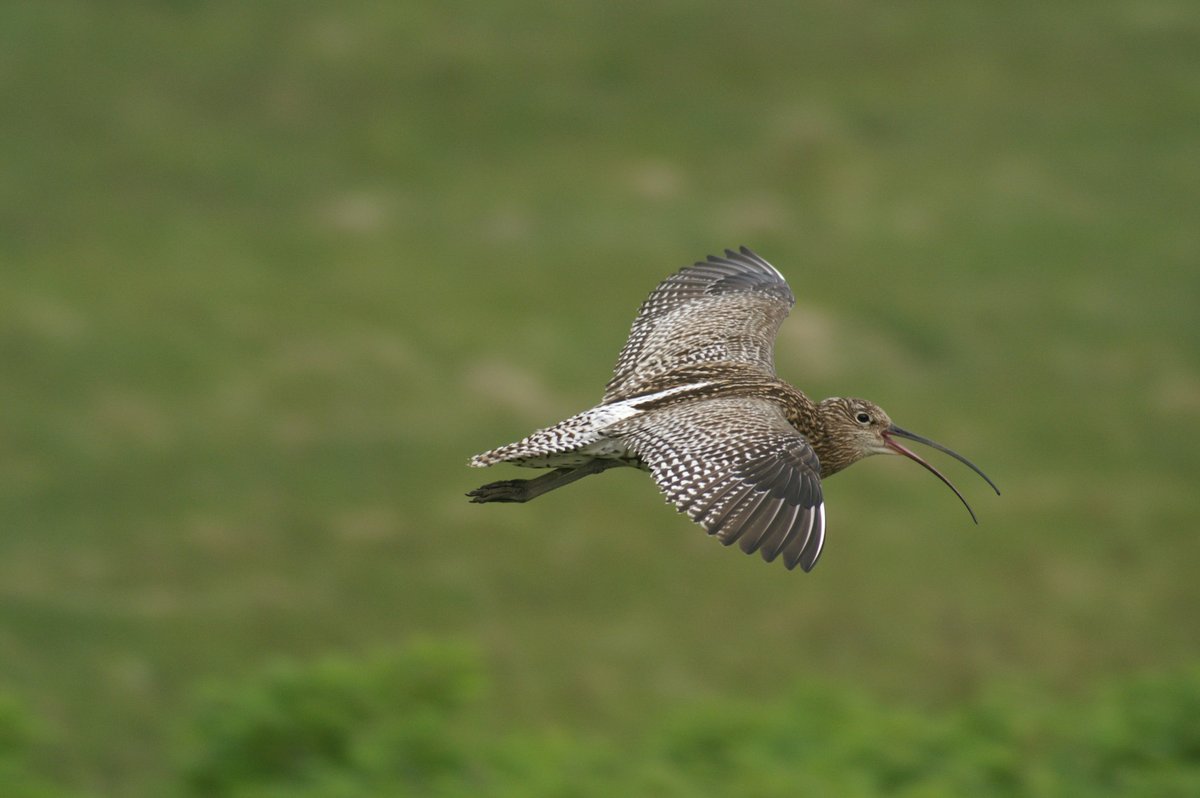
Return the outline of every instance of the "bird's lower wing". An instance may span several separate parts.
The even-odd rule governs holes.
[[[768,563],[782,554],[787,568],[802,567],[806,572],[814,566],[823,546],[825,521],[818,459],[806,439],[789,424],[780,407],[770,400],[744,397],[726,397],[692,401],[655,410],[625,422],[613,429],[643,460],[667,499],[727,546],[737,542],[745,553],[759,552]]]

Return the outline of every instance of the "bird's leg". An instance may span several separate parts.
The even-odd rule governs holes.
[[[560,468],[532,479],[522,479],[504,480],[486,484],[466,494],[473,503],[500,502],[526,502],[547,492],[566,485],[587,476],[599,473],[612,467],[622,465],[621,461],[597,459],[580,466]]]

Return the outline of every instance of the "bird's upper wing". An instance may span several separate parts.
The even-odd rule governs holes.
[[[768,563],[782,553],[788,570],[799,564],[807,572],[816,564],[824,542],[825,520],[819,461],[808,441],[789,424],[780,407],[770,400],[750,397],[723,397],[686,402],[651,411],[614,426],[607,431],[622,438],[641,458],[668,500],[728,546],[736,541],[746,554],[759,550]]]
[[[724,257],[709,256],[707,260],[687,267],[661,282],[642,304],[605,390],[604,403],[634,395],[658,375],[687,365],[718,361],[739,362],[758,372],[774,376],[773,345],[778,329],[794,303],[794,297],[783,277],[773,266],[744,246],[738,254],[727,249]]]

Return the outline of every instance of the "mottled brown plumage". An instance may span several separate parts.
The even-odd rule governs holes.
[[[685,268],[663,281],[642,304],[599,405],[518,441],[472,457],[469,464],[478,467],[507,462],[526,467],[551,467],[556,470],[532,480],[506,480],[485,485],[467,494],[475,502],[523,502],[588,475],[624,464],[648,470],[668,500],[727,546],[736,542],[745,553],[759,552],[769,562],[782,555],[787,568],[812,569],[820,555],[826,534],[821,480],[872,454],[890,453],[906,455],[934,473],[967,504],[956,488],[935,468],[893,439],[899,436],[931,445],[965,463],[996,488],[981,471],[954,451],[895,426],[880,407],[864,399],[829,398],[818,403],[774,375],[773,346],[779,328],[795,300],[781,273],[746,247]]]

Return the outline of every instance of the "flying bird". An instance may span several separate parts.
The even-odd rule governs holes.
[[[614,466],[632,466],[648,471],[667,500],[727,546],[736,543],[747,555],[758,551],[768,563],[781,556],[786,567],[811,571],[821,555],[827,529],[822,480],[873,454],[898,454],[917,462],[947,485],[979,523],[964,496],[938,469],[896,439],[922,443],[965,463],[999,493],[993,481],[965,457],[938,443],[897,426],[878,405],[866,399],[833,397],[817,402],[776,376],[772,354],[777,331],[796,300],[780,272],[751,250],[745,247],[685,267],[659,284],[641,306],[599,405],[514,442],[472,457],[468,464],[477,468],[504,462],[526,467],[555,469],[536,478],[489,482],[467,494],[472,502],[523,502]]]

